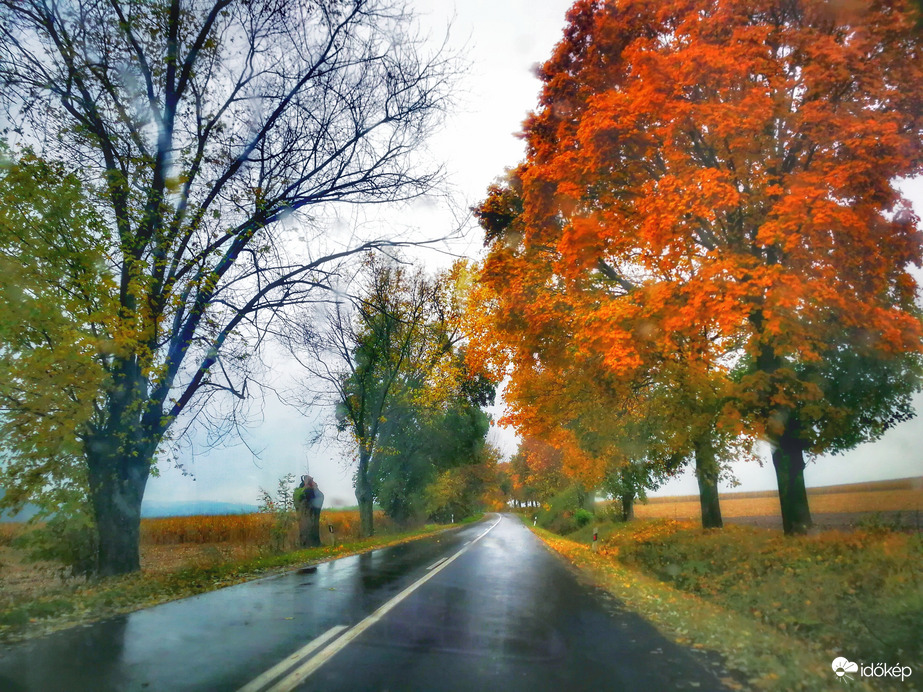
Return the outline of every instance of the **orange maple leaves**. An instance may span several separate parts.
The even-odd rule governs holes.
[[[803,366],[825,362],[850,334],[851,348],[882,357],[921,351],[921,323],[914,303],[917,287],[907,268],[922,264],[918,220],[892,181],[923,173],[923,53],[912,6],[901,0],[839,5],[813,0],[689,0],[684,2],[621,0],[617,2],[576,2],[562,40],[541,72],[544,83],[539,110],[526,121],[527,160],[509,175],[507,186],[493,187],[478,211],[490,248],[480,280],[491,296],[489,337],[502,349],[514,380],[584,361],[628,382],[659,372],[657,363],[683,361],[692,373],[745,371],[733,418],[749,411],[751,432],[764,435],[779,409],[804,409],[810,419],[826,416],[821,381]]]

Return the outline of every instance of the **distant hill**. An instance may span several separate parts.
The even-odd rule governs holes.
[[[14,515],[12,515],[5,513],[0,514],[0,523],[18,522],[24,522],[28,520],[38,513],[38,507],[31,505],[26,505],[21,511]]]
[[[149,518],[175,516],[246,514],[257,512],[259,507],[249,504],[205,501],[151,502],[143,501],[142,506],[142,518]],[[38,512],[38,507],[28,504],[18,514],[0,513],[0,523],[19,522],[26,522]],[[0,499],[4,494],[4,490],[0,487]]]
[[[25,522],[39,512],[37,506],[28,503],[21,511],[14,515],[4,512],[0,514],[0,523],[13,522]],[[5,490],[0,487],[0,499],[5,495]]]
[[[141,510],[142,518],[149,518],[175,516],[210,515],[243,514],[258,512],[258,507],[254,505],[236,503],[205,501],[149,502],[143,501]]]

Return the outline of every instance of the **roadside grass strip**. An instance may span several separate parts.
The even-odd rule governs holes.
[[[676,589],[774,628],[777,632],[811,642],[816,648],[871,663],[908,666],[917,671],[923,670],[923,534],[883,527],[848,531],[824,531],[802,536],[787,537],[777,530],[731,525],[719,530],[702,530],[697,522],[660,520],[600,525],[598,531],[600,552],[617,557],[620,564],[640,571]],[[567,538],[589,544],[592,534],[577,531]]]
[[[722,656],[728,668],[741,673],[748,681],[748,688],[731,678],[721,680],[731,689],[754,689],[776,692],[832,690],[844,688],[831,669],[831,662],[836,654],[807,640],[789,635],[754,619],[703,600],[623,565],[614,555],[595,552],[585,544],[566,539],[542,529],[530,527],[546,544],[566,558],[589,577],[591,581],[617,598],[679,644],[714,651]],[[850,690],[913,689],[906,685],[883,686],[880,680],[872,688],[866,680],[856,678],[851,684]]]
[[[86,582],[65,584],[36,598],[12,603],[0,610],[0,642],[9,643],[130,612],[286,571],[291,568],[317,564],[426,537],[464,525],[430,525],[408,532],[378,536],[333,546],[326,546],[278,554],[269,554],[238,561],[229,560],[203,566],[198,565],[185,567],[173,572],[154,574],[144,572]]]

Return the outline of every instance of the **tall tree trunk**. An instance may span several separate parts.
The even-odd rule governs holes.
[[[792,418],[787,422],[781,437],[775,445],[772,454],[772,459],[776,474],[784,532],[787,536],[805,534],[813,524],[810,513],[803,472],[805,467],[804,456],[804,442],[800,439],[798,422]]]
[[[368,469],[370,458],[370,453],[360,448],[360,455],[356,478],[356,495],[359,507],[360,521],[360,537],[369,537],[374,534],[373,515],[373,497],[371,484],[368,478]]]
[[[99,539],[98,546],[97,573],[101,576],[111,576],[140,571],[140,530],[141,504],[152,461],[151,455],[125,453],[118,443],[117,438],[95,438],[87,446],[86,450],[91,499],[95,516]]]
[[[296,514],[298,529],[298,548],[306,548],[310,547],[310,510],[304,506],[302,502],[301,506],[296,505]]]
[[[316,547],[320,546],[319,527],[319,512],[317,512],[309,506],[303,506],[296,508],[298,527],[298,539],[299,547],[304,548]]]
[[[772,458],[776,474],[784,532],[787,535],[805,534],[812,525],[803,474],[805,466],[804,459],[805,444],[800,435],[800,423],[795,413],[789,410],[780,410],[773,413],[785,415],[784,429],[778,439],[770,439],[773,447]],[[772,375],[781,367],[782,362],[768,342],[764,342],[757,357],[756,363],[759,370]],[[762,333],[765,320],[761,311],[757,311],[750,315],[750,320],[758,333]],[[771,401],[771,391],[764,394]]]
[[[577,483],[575,487],[577,496],[578,508],[586,510],[595,513],[595,491],[587,491],[582,483]]]
[[[701,520],[703,528],[723,528],[723,523],[720,508],[717,484],[718,480],[718,466],[715,457],[715,451],[710,439],[706,439],[697,443],[695,447],[695,472],[699,490],[701,514]]]
[[[633,492],[629,492],[621,495],[619,497],[621,505],[621,513],[622,521],[629,521],[634,519],[634,501],[635,497]]]
[[[111,576],[140,571],[140,533],[141,503],[162,431],[162,418],[159,407],[148,401],[147,381],[142,374],[137,358],[118,359],[113,368],[115,386],[109,390],[105,411],[105,424],[86,436],[84,443],[90,494],[98,532],[97,573],[101,576]]]
[[[320,528],[320,522],[321,510],[316,508],[312,507],[310,511],[309,530],[309,543],[311,547],[321,547]]]

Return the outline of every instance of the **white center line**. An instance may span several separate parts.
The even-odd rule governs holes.
[[[337,653],[379,620],[399,603],[406,598],[414,591],[445,568],[498,525],[502,519],[501,516],[494,524],[472,541],[467,544],[440,565],[434,568],[425,575],[402,591],[344,634],[336,639],[273,686],[266,692],[290,692]]]
[[[442,563],[449,559],[447,558],[449,557],[444,557],[439,560],[429,567],[427,569],[428,571],[433,569],[438,566]]]
[[[237,692],[256,692],[272,681],[286,672],[302,659],[325,644],[348,627],[346,625],[338,625],[319,636],[306,645],[254,679]]]

